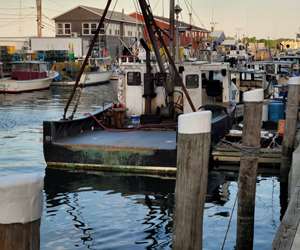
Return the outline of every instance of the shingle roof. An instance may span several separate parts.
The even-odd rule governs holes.
[[[133,23],[135,24],[140,22],[136,20],[136,19],[132,17],[122,13],[123,12],[112,11],[108,11],[106,18],[112,20],[121,22],[119,21],[121,21],[129,23]],[[102,16],[102,15],[104,11],[103,9],[81,5],[78,6],[60,15],[53,18],[54,20],[59,17],[75,9],[80,8],[86,9],[86,10],[91,12],[97,15]]]

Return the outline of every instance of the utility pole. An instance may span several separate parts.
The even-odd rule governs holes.
[[[37,14],[37,35],[38,37],[42,37],[42,0],[36,0]]]
[[[179,25],[179,14],[181,13],[182,9],[179,5],[178,3],[175,7],[176,19],[176,50],[175,63],[179,63],[180,55],[179,50],[180,52],[180,42]]]
[[[176,45],[174,40],[175,34],[174,35],[175,31],[175,0],[170,0],[170,14],[169,18],[170,22],[169,33],[169,47],[171,55],[174,59],[175,55],[175,47]]]

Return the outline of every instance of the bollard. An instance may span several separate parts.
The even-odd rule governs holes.
[[[173,249],[176,250],[191,250],[202,249],[202,239],[203,213],[206,194],[210,146],[211,138],[211,111],[204,111],[181,115],[178,117],[178,131],[177,154],[177,172],[175,194],[175,213],[174,226]]]
[[[43,206],[43,176],[36,174],[24,174],[20,175],[0,176],[0,249],[7,250],[40,250],[40,222]]]
[[[242,148],[238,184],[238,198],[237,227],[236,250],[248,250],[253,249],[254,225],[255,199],[256,187],[257,172],[260,144],[260,137],[262,114],[264,95],[263,89],[255,89],[244,93],[243,97],[244,103],[244,122],[242,142]]]
[[[300,77],[291,77],[288,83],[288,97],[286,111],[286,119],[284,136],[282,146],[282,154],[280,170],[280,179],[281,183],[288,183],[288,177],[291,164],[291,160],[293,152],[297,126],[298,109],[299,101],[300,81]]]

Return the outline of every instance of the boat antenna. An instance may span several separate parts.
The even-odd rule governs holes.
[[[82,64],[79,72],[76,78],[76,80],[73,88],[69,98],[64,109],[63,120],[67,119],[66,118],[66,115],[71,102],[74,97],[75,93],[80,81],[82,75],[87,64],[88,60],[91,55],[94,45],[99,35],[101,29],[103,25],[109,8],[112,1],[113,0],[108,0],[105,8],[102,15],[95,33],[91,41],[90,46],[88,50],[87,54]],[[73,115],[68,119],[73,119]]]

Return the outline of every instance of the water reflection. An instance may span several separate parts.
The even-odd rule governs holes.
[[[43,227],[44,242],[52,241],[50,247],[46,244],[44,249],[58,248],[71,249],[71,244],[79,249],[171,249],[172,236],[175,180],[136,176],[101,173],[94,174],[72,173],[53,170],[47,170],[45,187],[47,210],[46,208],[45,220],[51,220],[47,227]],[[236,210],[232,210],[237,191],[236,176],[220,173],[211,173],[209,177],[208,193],[205,205],[204,224],[204,248],[209,249],[219,249],[223,241],[231,213],[233,213],[233,219],[229,229],[229,235],[224,249],[233,249],[235,244],[236,216]],[[257,186],[257,200],[255,234],[255,249],[269,249],[273,235],[279,222],[279,201],[278,197],[279,187],[278,181],[274,178],[264,178],[260,177]],[[48,238],[49,232],[53,231],[55,226],[55,230],[58,234],[68,234],[71,239],[67,242],[56,241],[52,238]]]
[[[171,179],[160,179],[149,177],[124,176],[100,173],[94,174],[69,173],[60,171],[47,170],[45,182],[45,201],[41,232],[41,249],[45,250],[102,249],[171,249],[175,181]],[[61,88],[51,88],[50,90],[14,95],[0,95],[0,175],[24,172],[45,172],[45,167],[42,148],[42,121],[47,120],[61,119],[63,110],[71,89]],[[205,205],[204,222],[204,249],[220,249],[229,220],[229,216],[233,213],[233,220],[229,228],[229,232],[224,249],[234,249],[235,241],[236,210],[232,210],[237,190],[236,176],[219,173],[211,173],[209,178],[208,193]],[[279,184],[276,178],[265,178],[259,177],[257,185],[255,239],[254,248],[259,250],[270,249],[272,240],[279,222]],[[78,110],[78,115],[97,110],[106,101],[116,99],[116,83],[86,88],[83,93]]]

